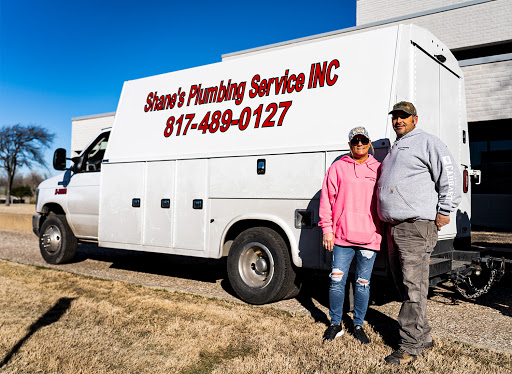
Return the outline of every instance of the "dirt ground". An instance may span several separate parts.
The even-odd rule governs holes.
[[[232,301],[239,302],[227,280],[225,260],[214,260],[102,248],[92,244],[80,244],[76,259],[70,264],[53,266],[45,263],[39,253],[37,238],[31,233],[0,230],[0,258],[20,263],[53,268],[79,274],[133,283],[173,291],[177,291]],[[474,301],[469,301],[460,297],[449,282],[440,285],[432,290],[428,304],[428,311],[434,337],[451,339],[481,347],[486,347],[505,352],[512,352],[512,278],[506,277],[485,295]],[[275,308],[312,317],[316,321],[324,324],[328,323],[328,281],[327,274],[310,273],[306,272],[304,285],[300,295],[296,299],[286,300],[263,307]],[[373,282],[372,287],[372,300],[366,320],[390,345],[396,341],[396,318],[401,304],[396,299],[393,285],[385,282]],[[480,232],[472,232],[472,243],[475,248],[494,247],[506,250],[512,250],[512,233]],[[33,214],[36,206],[29,204],[14,204],[9,207],[0,205],[0,213]]]
[[[37,266],[31,266],[0,260],[0,371],[4,373],[91,373],[181,373],[185,374],[220,373],[294,373],[415,373],[475,373],[510,373],[512,369],[512,354],[460,342],[453,336],[447,338],[436,336],[435,345],[409,365],[398,367],[389,366],[384,359],[394,348],[389,335],[378,325],[369,323],[365,329],[371,341],[369,345],[362,345],[353,337],[351,327],[346,324],[346,334],[330,343],[323,343],[321,338],[326,325],[311,314],[303,313],[291,313],[271,307],[258,307],[224,299],[170,291],[97,277],[84,276]],[[474,321],[474,329],[486,330],[487,326],[477,319],[469,307],[466,318]],[[385,324],[392,324],[393,320],[389,317]]]
[[[472,231],[472,245],[480,245],[484,246],[489,245],[493,245],[497,247],[512,248],[512,233],[508,232],[502,232],[480,231]]]
[[[38,241],[34,234],[4,230],[0,230],[0,258],[15,262],[45,267],[106,279],[110,279],[162,289],[217,298],[218,299],[239,302],[229,284],[227,277],[225,260],[215,260],[102,248],[92,244],[80,244],[76,258],[72,263],[61,265],[49,265],[44,262],[39,252]],[[450,283],[442,284],[432,290],[428,303],[428,311],[434,337],[454,340],[481,347],[485,347],[512,353],[512,284],[505,279],[476,301],[470,301],[460,298]],[[328,274],[306,273],[303,289],[297,298],[278,302],[262,307],[279,309],[312,317],[316,321],[325,325],[328,321]],[[391,345],[396,342],[396,318],[401,305],[396,299],[393,284],[382,282],[374,282],[371,289],[372,301],[365,320]]]

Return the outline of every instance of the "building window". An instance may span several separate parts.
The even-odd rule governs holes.
[[[483,45],[474,46],[458,49],[451,50],[456,59],[460,61],[462,60],[478,58],[507,54],[512,53],[512,40],[505,41]]]
[[[472,169],[481,170],[482,176],[482,181],[480,185],[473,185],[473,193],[478,194],[512,194],[512,119],[487,121],[469,123],[469,135]]]

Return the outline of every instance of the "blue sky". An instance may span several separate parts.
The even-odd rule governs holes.
[[[49,170],[39,169],[42,173],[56,174],[51,165],[53,150],[58,147],[66,148],[69,154],[71,139],[71,118],[115,111],[122,86],[125,81],[221,61],[223,54],[350,27],[356,24],[356,0],[278,1],[274,0],[246,1],[199,1],[63,0],[0,0],[0,126],[18,124],[38,124],[57,134],[52,149],[45,153]]]

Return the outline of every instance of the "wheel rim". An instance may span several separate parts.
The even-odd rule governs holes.
[[[263,288],[267,286],[272,279],[274,272],[274,262],[273,257],[268,248],[260,243],[253,242],[253,243],[246,244],[242,250],[238,265],[240,276],[246,285],[252,288]]]
[[[55,253],[60,250],[62,237],[61,232],[58,227],[54,225],[49,225],[41,238],[41,243],[46,252],[51,254]]]

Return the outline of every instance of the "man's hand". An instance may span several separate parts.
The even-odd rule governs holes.
[[[450,223],[450,217],[448,216],[443,215],[439,213],[437,213],[435,221],[435,222],[439,232],[440,231],[442,227]]]
[[[333,250],[334,242],[334,235],[331,231],[331,233],[327,233],[323,235],[323,247],[329,251],[331,252]]]

